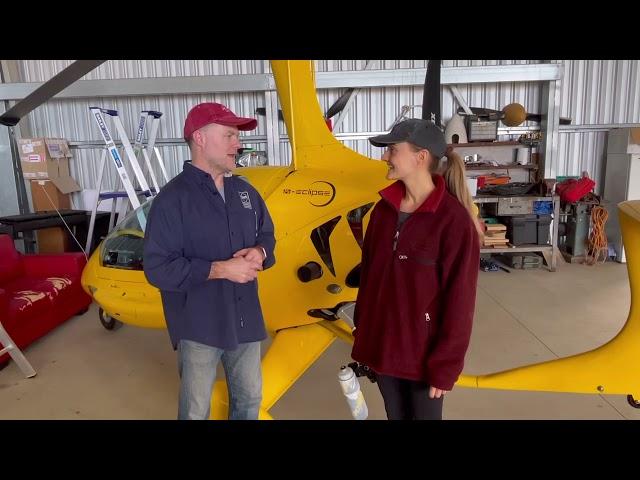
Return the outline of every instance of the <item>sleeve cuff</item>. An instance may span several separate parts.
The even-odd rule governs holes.
[[[196,285],[204,282],[208,280],[212,262],[200,259],[191,259],[191,284]]]

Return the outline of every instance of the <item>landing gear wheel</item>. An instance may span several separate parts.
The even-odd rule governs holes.
[[[628,395],[627,398],[628,403],[633,407],[637,409],[640,409],[640,401],[634,399],[633,395]]]
[[[110,316],[101,308],[99,310],[99,318],[100,322],[105,329],[110,330],[116,330],[120,328],[123,324],[119,321],[115,319]]]

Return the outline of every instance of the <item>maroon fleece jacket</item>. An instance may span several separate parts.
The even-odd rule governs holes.
[[[405,193],[403,182],[397,182],[379,192],[382,198],[373,209],[364,240],[360,284],[354,317],[356,327],[352,358],[367,365],[377,373],[413,380],[423,381],[436,388],[451,390],[462,371],[472,329],[479,264],[479,238],[469,214],[462,204],[447,191],[443,177],[433,174],[435,189],[418,209],[407,219],[398,232],[397,226],[400,203]]]

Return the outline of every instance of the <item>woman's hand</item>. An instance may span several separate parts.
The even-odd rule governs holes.
[[[429,392],[429,398],[433,399],[434,398],[439,398],[444,395],[449,391],[445,390],[444,390],[431,386]]]

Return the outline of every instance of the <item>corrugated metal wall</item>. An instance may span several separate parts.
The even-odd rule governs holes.
[[[33,135],[65,138],[71,141],[83,141],[100,140],[100,135],[97,126],[89,114],[89,106],[96,106],[117,110],[131,141],[142,109],[162,111],[157,138],[182,138],[182,129],[187,112],[195,104],[206,101],[222,102],[238,114],[253,115],[258,106],[264,106],[264,96],[260,93],[251,93],[108,98],[93,100],[52,100],[30,113],[26,122]],[[168,60],[132,61],[113,60],[105,63],[82,79],[115,79],[184,76],[200,76],[263,73],[263,61],[211,60]],[[97,185],[101,148],[79,148],[73,150],[74,156],[71,167],[72,174],[82,188],[91,189]],[[45,81],[69,65],[73,61],[43,61],[25,60],[22,65],[24,80],[30,82]],[[172,146],[162,146],[160,150],[170,179],[179,172],[183,161],[190,157],[186,144]],[[101,190],[116,188],[117,172],[108,163]],[[253,135],[266,135],[265,123],[263,117]],[[114,138],[120,138],[109,120],[108,125]],[[154,161],[154,172],[160,180],[160,169]],[[259,145],[246,144],[247,147],[264,148],[265,144]]]
[[[198,76],[263,73],[263,61],[249,60],[109,60],[82,78],[86,80],[140,78],[192,76]],[[24,81],[45,81],[61,71],[73,62],[72,60],[22,60],[22,72],[24,76]]]
[[[571,118],[573,125],[594,125],[640,123],[640,60],[571,60],[564,62],[565,67],[562,88],[560,116]],[[603,183],[603,163],[606,156],[607,131],[561,131],[559,137],[557,168],[558,175],[578,175],[585,170],[597,181],[597,190]]]
[[[41,136],[58,136],[77,141],[98,140],[97,126],[90,122],[88,104],[119,110],[126,129],[131,133],[142,109],[156,109],[164,112],[157,138],[180,138],[183,121],[189,107],[201,101],[220,101],[240,115],[253,115],[257,106],[264,106],[264,95],[260,93],[238,94],[186,95],[155,97],[108,98],[97,101],[75,100],[50,101],[30,114],[26,122],[32,133]],[[562,83],[561,116],[570,117],[573,125],[640,122],[640,85],[638,81],[640,62],[627,60],[595,61],[565,60],[565,75]],[[103,79],[255,73],[265,72],[264,60],[129,60],[106,62],[84,79]],[[336,134],[384,131],[396,117],[404,105],[422,105],[422,87],[394,87],[362,89],[341,126],[336,130]],[[606,147],[606,131],[561,132],[559,138],[559,153],[555,169],[558,175],[573,175],[585,170],[599,181]],[[457,85],[469,105],[499,109],[509,103],[522,103],[529,112],[540,112],[541,83],[521,83]],[[78,148],[73,165],[74,175],[83,188],[93,188],[96,183],[99,151]],[[72,61],[47,61],[22,61],[24,81],[46,81]],[[179,172],[181,161],[189,156],[186,146],[166,146],[161,149],[171,176]],[[318,60],[317,71],[343,71],[364,69],[366,60]],[[539,63],[535,61],[499,60],[444,60],[443,66],[497,65]],[[381,60],[375,69],[424,68],[427,60]],[[449,89],[443,87],[442,102],[442,119],[447,122],[458,106]],[[361,153],[377,158],[381,153],[365,140],[346,140],[345,144]],[[342,89],[319,91],[319,101],[324,112],[343,93]],[[287,164],[291,156],[288,142],[281,142],[281,164]],[[109,167],[109,180],[102,186],[112,188],[117,174]],[[259,128],[251,134],[266,135],[264,118],[259,118]],[[266,144],[248,145],[265,150]],[[417,107],[412,114],[419,117],[421,111]],[[281,135],[286,133],[281,122]]]
[[[385,131],[397,117],[404,105],[417,106],[412,115],[417,117],[421,115],[423,89],[420,85],[413,87],[399,87],[363,89],[359,93],[343,123],[334,132],[338,134],[346,132],[374,132]],[[470,106],[498,109],[510,103],[519,102],[529,111],[536,112],[540,110],[540,85],[534,83],[520,82],[505,84],[461,84],[457,86],[462,96]],[[493,60],[443,60],[443,66],[450,67],[523,64],[540,63],[539,61]],[[325,60],[316,62],[318,71],[363,70],[367,61],[338,61]],[[427,60],[382,60],[382,67],[379,63],[375,68],[393,69],[408,68],[426,68]],[[445,87],[442,91],[442,122],[448,121],[458,108],[458,104],[449,89]],[[367,140],[351,141],[346,140],[344,144],[372,158],[380,158],[381,149],[372,147]],[[345,90],[326,90],[320,91],[319,98],[324,112]]]
[[[156,110],[162,112],[157,138],[182,138],[183,123],[188,111],[193,105],[205,101],[214,101],[223,103],[236,112],[255,112],[256,107],[265,104],[258,94],[209,94],[211,95],[112,98],[90,101],[83,99],[75,100],[53,101],[29,114],[31,133],[38,136],[59,137],[77,141],[100,140],[98,127],[89,115],[89,106],[96,106],[117,110],[131,142],[134,138],[134,130],[142,110]],[[74,150],[73,174],[83,188],[93,188],[97,180],[97,173],[101,151],[99,148],[87,149],[81,148]],[[177,146],[165,146],[160,149],[168,172],[171,178],[179,171],[182,161],[188,158],[189,152],[185,143]],[[102,186],[106,188],[113,188],[112,180],[118,178],[114,168],[108,168],[109,180]],[[112,121],[106,116],[108,126],[114,138],[119,138]],[[266,135],[264,119],[255,132],[259,135]]]

